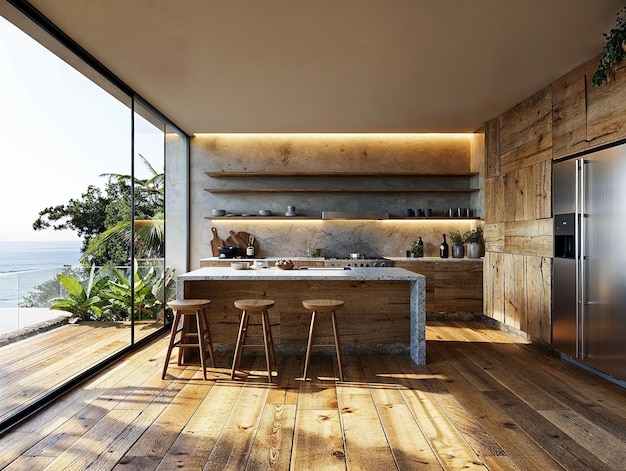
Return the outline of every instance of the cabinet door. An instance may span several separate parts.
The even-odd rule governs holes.
[[[420,274],[425,276],[426,280],[426,313],[435,311],[434,301],[435,271],[435,263],[429,262],[394,262],[393,266],[406,269]]]

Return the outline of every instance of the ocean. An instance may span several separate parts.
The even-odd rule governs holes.
[[[0,307],[15,308],[22,301],[23,297],[29,293],[37,286],[50,279],[54,279],[64,265],[79,265],[81,241],[50,241],[46,242],[24,241],[0,241]]]

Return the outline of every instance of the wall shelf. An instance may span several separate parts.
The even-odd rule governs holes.
[[[304,173],[300,172],[210,172],[208,171],[204,173],[209,177],[220,178],[247,177],[458,177],[470,177],[477,176],[479,172],[455,173],[426,173],[404,172],[308,172]]]
[[[234,193],[356,193],[360,192],[367,193],[471,193],[480,191],[479,189],[471,188],[433,188],[429,189],[421,188],[204,188],[206,192],[217,194]]]
[[[205,219],[210,220],[269,220],[309,220],[332,221],[334,219],[322,219],[321,216],[243,216],[237,215],[235,216],[205,216]],[[390,216],[389,219],[383,219],[379,221],[392,220],[423,221],[426,220],[440,220],[438,221],[447,220],[480,220],[480,217],[446,217],[442,216],[426,217],[400,217]]]

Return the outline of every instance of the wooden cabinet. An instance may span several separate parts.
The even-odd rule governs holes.
[[[424,275],[426,279],[426,310],[428,319],[444,319],[467,318],[481,316],[483,311],[483,260],[458,259],[460,260],[449,259],[445,261],[394,261],[394,267],[403,268]]]
[[[556,159],[584,151],[625,138],[626,134],[626,125],[624,104],[626,100],[626,61],[619,64],[608,82],[599,86],[593,85],[591,81],[598,62],[597,58],[583,64],[565,75],[553,83],[553,158]]]

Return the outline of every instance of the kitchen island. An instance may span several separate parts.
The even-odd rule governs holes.
[[[234,346],[239,322],[239,311],[232,305],[236,299],[255,298],[276,300],[276,305],[270,312],[273,336],[279,352],[304,352],[311,315],[301,306],[304,299],[334,298],[345,301],[345,307],[337,312],[342,348],[345,353],[374,352],[398,353],[409,352],[414,363],[422,365],[426,363],[425,342],[425,277],[401,268],[353,268],[349,270],[312,267],[302,270],[281,270],[274,268],[236,270],[229,267],[206,267],[177,276],[177,295],[179,299],[202,298],[210,299],[209,320],[214,344]],[[332,344],[332,332],[321,322],[315,336],[317,342]]]

